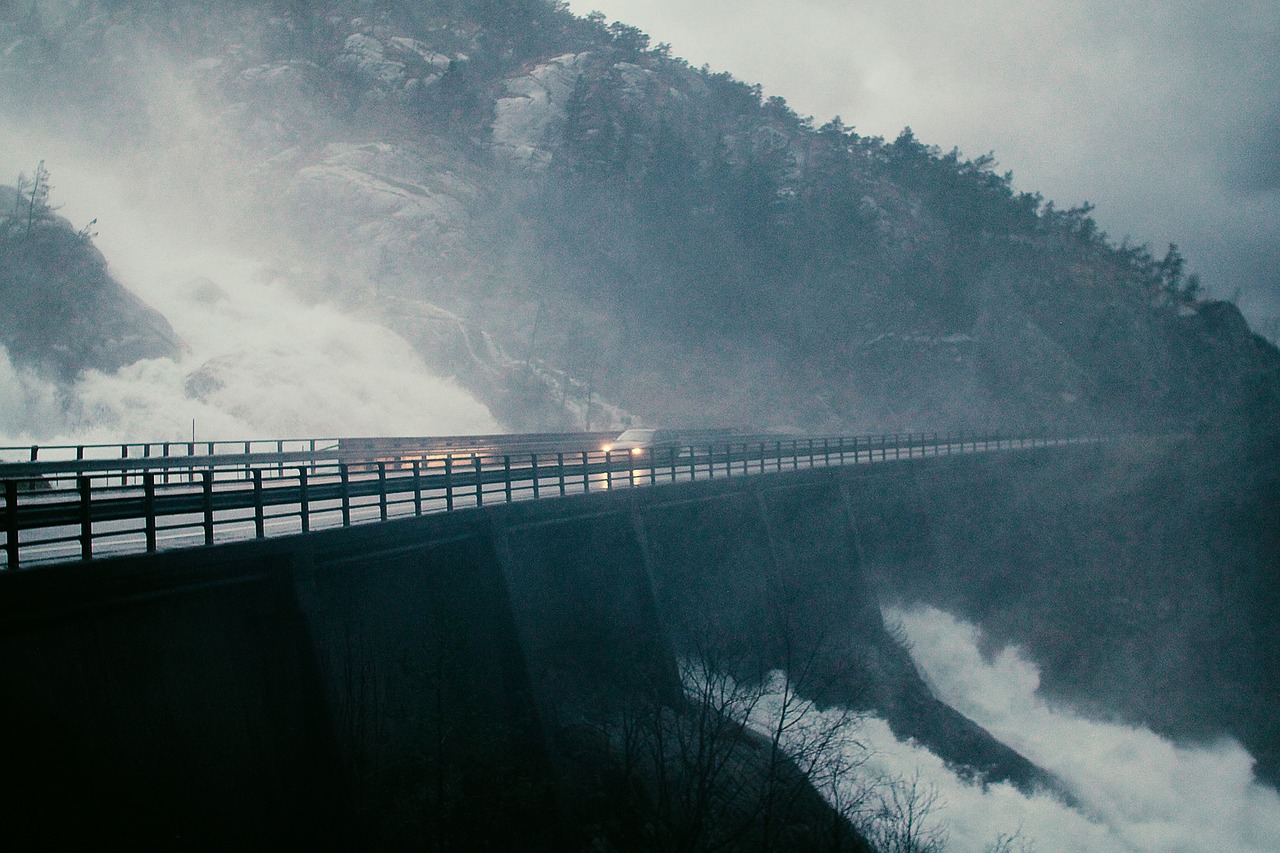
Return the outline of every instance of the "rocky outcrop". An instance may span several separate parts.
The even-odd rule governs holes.
[[[1280,396],[1276,350],[1243,328],[1233,308],[1178,295],[1170,270],[1129,247],[1110,245],[1083,212],[1053,210],[1033,196],[1016,194],[987,158],[969,162],[903,135],[893,142],[862,137],[837,122],[817,129],[756,87],[675,60],[636,33],[544,3],[455,4],[449,11],[387,0],[308,7],[182,4],[182,18],[155,6],[64,11],[40,21],[11,11],[0,22],[11,99],[119,105],[95,132],[140,151],[176,131],[156,125],[148,55],[209,113],[199,141],[244,164],[239,198],[283,224],[291,246],[333,274],[315,276],[315,291],[403,330],[410,318],[457,316],[470,343],[452,348],[458,332],[412,334],[425,356],[481,394],[511,427],[557,428],[601,399],[643,421],[693,424],[715,422],[806,430],[948,429],[992,425],[1036,431],[1187,429],[1229,417],[1255,419]]]
[[[86,369],[110,372],[141,359],[174,356],[179,350],[179,343],[165,318],[111,278],[104,257],[92,244],[87,235],[78,234],[64,218],[46,215],[29,224],[16,216],[0,220],[0,300],[6,309],[0,313],[0,341],[14,363],[34,367],[62,379],[70,379]],[[6,188],[0,196],[8,194],[8,204],[0,197],[0,209],[13,210],[13,190]]]
[[[549,164],[563,134],[569,103],[577,87],[585,56],[566,54],[536,66],[529,73],[504,81],[504,95],[496,100],[491,134],[494,149],[502,156],[519,165],[543,167]]]

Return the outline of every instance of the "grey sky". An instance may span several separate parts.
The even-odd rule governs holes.
[[[908,124],[923,141],[974,156],[994,150],[1003,170],[1012,169],[1018,189],[1040,191],[1061,206],[1088,201],[1097,204],[1096,219],[1115,239],[1128,236],[1161,252],[1167,242],[1177,242],[1212,294],[1238,301],[1255,322],[1280,314],[1280,12],[1274,0],[976,0],[961,4],[932,0],[571,0],[579,15],[594,9],[639,27],[695,65],[709,64],[786,98],[796,111],[821,123],[837,114],[863,134],[893,137]]]

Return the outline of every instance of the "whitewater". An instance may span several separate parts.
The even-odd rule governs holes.
[[[97,219],[95,244],[102,251],[115,278],[167,318],[183,348],[179,357],[142,360],[109,374],[89,369],[68,387],[58,387],[32,370],[15,366],[0,346],[0,446],[162,441],[208,440],[369,435],[428,435],[498,432],[491,412],[451,378],[435,374],[406,340],[376,322],[335,304],[305,300],[307,277],[317,274],[303,258],[267,254],[222,238],[187,191],[167,190],[179,200],[158,204],[156,192],[139,193],[129,174],[50,140],[9,139],[1,168],[30,170],[50,147],[58,156],[47,161],[55,176],[55,201],[73,224]]]
[[[916,743],[897,740],[886,722],[873,716],[859,719],[844,738],[844,765],[858,768],[839,783],[843,788],[823,792],[837,805],[866,798],[866,792],[893,782],[901,790],[914,784],[918,796],[932,801],[925,819],[927,832],[947,853],[986,853],[996,849],[1013,853],[1270,853],[1280,850],[1280,794],[1255,779],[1252,758],[1238,743],[1225,738],[1215,743],[1177,744],[1142,727],[1089,719],[1047,702],[1039,693],[1039,669],[1018,647],[1007,647],[990,658],[980,651],[980,629],[934,607],[886,608],[886,623],[901,626],[915,662],[940,698],[1057,778],[1067,798],[1048,792],[1026,793],[1007,783],[978,784],[959,776],[938,757]],[[753,725],[766,733],[775,718],[786,686],[775,686],[753,714]],[[809,727],[848,725],[846,712],[805,707]]]

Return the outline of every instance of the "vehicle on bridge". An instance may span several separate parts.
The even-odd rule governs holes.
[[[677,446],[680,442],[680,435],[673,430],[650,428],[633,428],[626,430],[611,441],[605,443],[601,446],[601,450],[606,452],[613,451],[620,452],[625,451],[638,455],[647,449],[658,447]]]
[[[617,452],[626,451],[638,456],[645,451],[656,449],[681,448],[729,441],[738,442],[743,440],[742,434],[736,429],[680,429],[658,428],[629,428],[612,440],[601,445],[600,449],[605,452],[613,451]]]

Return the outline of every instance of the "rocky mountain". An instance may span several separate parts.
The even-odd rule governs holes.
[[[751,85],[689,65],[633,28],[541,1],[155,3],[95,1],[11,5],[3,18],[5,111],[33,102],[51,105],[35,118],[125,159],[166,146],[153,171],[187,163],[172,152],[190,149],[210,167],[239,237],[312,262],[311,294],[362,313],[402,334],[434,365],[470,389],[511,429],[562,428],[592,422],[710,423],[807,430],[956,428],[1170,430],[1248,416],[1277,395],[1280,352],[1250,331],[1233,304],[1202,301],[1175,247],[1162,256],[1107,240],[1083,208],[1062,211],[1034,194],[1017,193],[989,156],[972,159],[922,143],[908,130],[892,141],[862,136],[836,119],[819,127]]]
[[[941,430],[989,426],[1012,430],[1172,432],[1191,436],[1189,452],[1081,474],[1077,492],[1049,482],[1009,484],[999,508],[908,519],[925,551],[876,580],[903,601],[929,601],[980,622],[994,643],[1021,643],[1044,664],[1044,693],[1100,716],[1116,715],[1183,738],[1240,737],[1270,781],[1280,777],[1276,723],[1276,504],[1280,489],[1280,351],[1250,330],[1234,304],[1203,299],[1182,255],[1110,241],[1083,208],[1065,209],[1016,190],[989,155],[973,159],[923,143],[908,129],[893,140],[862,136],[838,119],[819,125],[752,85],[690,65],[630,26],[575,16],[548,0],[220,0],[44,0],[0,4],[0,114],[40,134],[75,141],[126,181],[139,205],[200,207],[220,239],[279,262],[292,287],[401,335],[432,368],[468,389],[507,430],[573,429],[639,423],[811,431]],[[174,355],[180,346],[165,320],[112,280],[92,240],[56,215],[21,216],[22,194],[0,191],[0,340],[13,360],[68,380],[87,368],[110,371],[137,359]],[[252,351],[192,369],[182,387],[200,401],[241,376]],[[966,506],[965,482],[935,484],[947,507]]]

